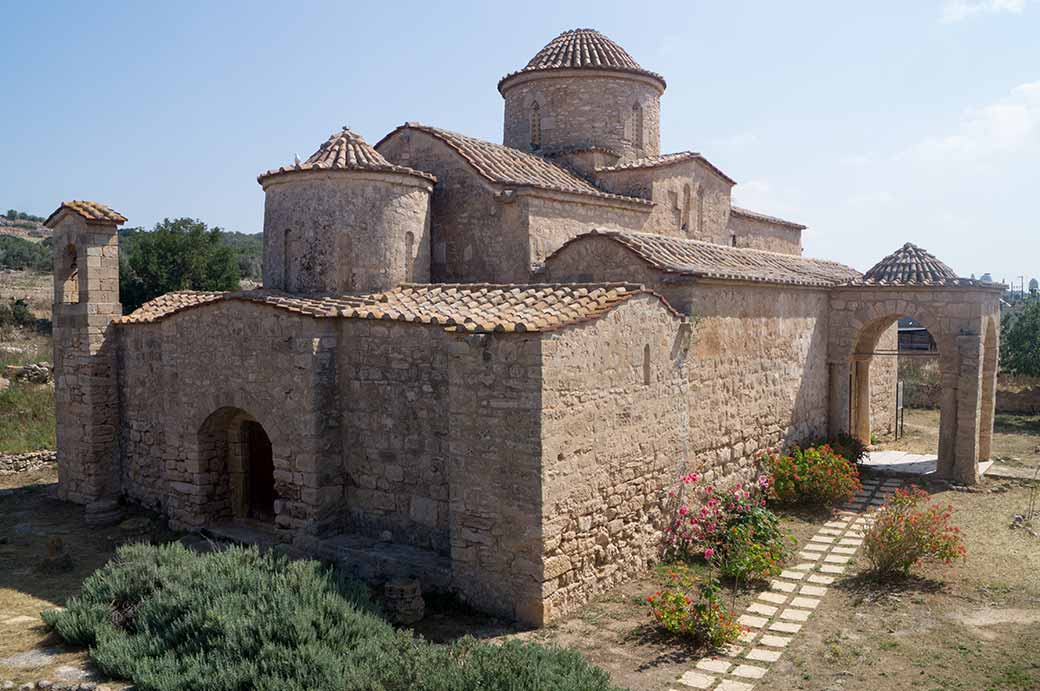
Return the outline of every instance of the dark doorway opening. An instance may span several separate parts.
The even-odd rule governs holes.
[[[249,480],[249,496],[248,509],[250,518],[265,521],[273,521],[275,516],[274,503],[276,496],[274,485],[274,468],[271,442],[263,428],[258,422],[246,421],[241,424],[248,451],[246,469]]]

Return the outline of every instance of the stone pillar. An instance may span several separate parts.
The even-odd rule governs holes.
[[[122,314],[119,296],[117,222],[85,218],[73,210],[63,208],[47,221],[54,232],[54,252],[55,256],[53,322],[57,447],[59,477],[58,495],[63,499],[87,505],[102,502],[108,508],[87,513],[91,515],[101,512],[112,519],[112,500],[122,492],[118,459],[118,425],[114,330],[111,322]]]
[[[994,328],[989,328],[985,339],[982,369],[981,413],[979,424],[979,447],[978,456],[980,460],[989,460],[992,454],[992,441],[995,411],[995,398],[997,386],[997,378],[999,354],[999,342]]]
[[[959,378],[957,397],[957,422],[954,463],[951,479],[963,484],[970,485],[978,483],[979,434],[982,405],[982,376],[983,352],[981,338],[978,334],[958,336],[957,342],[960,359]]]
[[[956,366],[956,357],[944,354],[940,362],[942,387],[941,391],[939,440],[937,468],[937,475],[942,478],[952,478],[955,456],[957,421],[957,406],[958,372]]]
[[[855,402],[852,434],[866,445],[871,444],[871,426],[870,413],[871,407],[870,372],[871,358],[867,356],[855,356],[854,361],[854,388]]]
[[[850,406],[851,396],[850,385],[851,365],[847,362],[833,362],[829,365],[829,403],[828,432],[830,436],[836,436],[843,433],[851,433]]]

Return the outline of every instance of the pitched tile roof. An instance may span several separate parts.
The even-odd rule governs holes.
[[[202,305],[222,301],[245,301],[262,304],[318,318],[374,319],[438,325],[450,331],[471,332],[529,332],[548,331],[595,319],[637,294],[651,293],[638,284],[616,283],[588,284],[405,284],[387,292],[365,295],[327,296],[305,296],[263,291],[219,293],[186,291],[166,294],[147,303],[131,314],[116,321],[121,324],[153,323],[176,313]],[[662,300],[663,306],[674,314],[673,310]]]
[[[388,161],[359,135],[348,128],[344,127],[340,131],[334,132],[324,144],[304,162],[297,162],[290,166],[284,166],[267,171],[258,176],[258,183],[272,176],[300,171],[323,170],[351,170],[400,173],[413,175],[435,182],[436,178],[432,174],[392,164]]]
[[[599,167],[594,170],[598,173],[605,173],[628,170],[663,167],[691,160],[698,160],[704,163],[719,175],[731,183],[736,184],[736,182],[708,160],[700,153],[691,151],[675,152],[654,157],[647,157],[609,166]]]
[[[105,205],[96,202],[75,200],[62,203],[47,219],[43,224],[48,227],[53,227],[50,223],[63,211],[68,211],[78,214],[89,224],[98,224],[102,225],[123,224],[128,220],[122,215]]]
[[[875,284],[924,285],[946,284],[959,278],[953,270],[924,249],[908,242],[898,250],[884,258],[864,274],[862,279],[862,283]]]
[[[512,148],[442,129],[415,123],[406,123],[386,136],[377,146],[397,132],[408,129],[423,132],[440,140],[464,159],[487,181],[495,184],[513,187],[530,187],[555,191],[587,195],[649,206],[653,203],[644,199],[603,192],[587,181],[563,168],[539,156]]]
[[[619,45],[598,31],[586,28],[569,30],[560,34],[539,51],[522,69],[505,76],[498,84],[500,92],[504,82],[517,75],[540,71],[568,69],[596,69],[635,73],[650,77],[660,82],[662,89],[666,86],[663,76],[644,69]]]
[[[743,208],[732,206],[731,213],[753,219],[786,226],[802,230],[807,227],[801,224],[776,217],[756,212]]]
[[[653,267],[664,272],[707,278],[812,286],[834,286],[859,278],[860,274],[850,267],[834,262],[747,248],[738,248],[691,239],[653,234],[606,230],[595,230],[569,240],[564,246],[581,241],[585,238],[599,236],[611,239],[623,245]]]

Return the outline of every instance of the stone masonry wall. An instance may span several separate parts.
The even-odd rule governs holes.
[[[752,248],[800,256],[802,252],[801,237],[801,230],[790,226],[773,223],[734,212],[729,214],[727,234],[735,237],[735,246]],[[731,240],[727,237],[726,244],[730,244]]]
[[[393,163],[432,173],[438,178],[431,199],[431,282],[509,282],[525,280],[529,272],[527,226],[521,219],[518,204],[503,204],[498,198],[494,189],[479,176],[473,168],[441,141],[421,131],[406,130],[396,132],[378,144],[378,151]]]
[[[393,540],[449,554],[449,509],[448,446],[449,442],[448,337],[441,328],[392,322],[341,320],[338,371],[342,402],[343,462],[346,482],[345,501],[340,510],[345,529],[375,537],[389,530]]]
[[[879,436],[891,434],[895,427],[896,405],[896,394],[898,378],[898,356],[880,355],[873,358],[870,366],[871,410],[871,430]],[[896,322],[882,334],[878,342],[877,351],[896,352],[898,348],[898,326]]]
[[[657,156],[660,150],[660,87],[649,80],[590,70],[586,72],[568,71],[572,77],[553,74],[521,79],[506,86],[505,95],[503,144],[525,151],[532,151],[587,147],[600,147],[620,154],[622,161]],[[532,109],[535,102],[539,104],[540,146],[532,147]]]
[[[430,275],[430,182],[410,175],[356,171],[298,171],[263,179],[266,196],[264,223],[264,287],[295,292],[338,292],[387,290],[403,282],[428,282]]]
[[[542,518],[545,562],[542,587],[546,619],[557,617],[582,604],[596,594],[639,573],[660,556],[662,530],[671,517],[666,513],[668,488],[687,464],[686,349],[689,332],[653,295],[636,297],[595,322],[545,335],[543,346],[544,369],[542,389]]]
[[[733,184],[721,177],[700,161],[691,160],[681,163],[653,168],[639,168],[597,173],[597,179],[604,188],[614,193],[651,199],[656,205],[641,231],[684,237],[721,244],[730,244],[727,228],[731,206],[730,195]]]
[[[543,571],[541,440],[542,409],[541,398],[541,338],[536,334],[454,336],[450,344],[448,414],[451,420],[450,451],[450,534],[453,581],[462,598],[476,607],[539,626],[545,622],[542,597]]]
[[[322,462],[340,456],[339,416],[328,413],[339,406],[334,356],[337,340],[333,320],[317,320],[246,302],[221,302],[173,315],[158,323],[120,326],[120,428],[124,489],[132,499],[170,514],[177,525],[195,526],[230,517],[227,483],[226,430],[211,428],[223,411],[240,410],[261,424],[271,441],[274,461],[275,525],[285,529],[318,531],[325,507],[336,506],[343,498],[344,482],[342,465]]]

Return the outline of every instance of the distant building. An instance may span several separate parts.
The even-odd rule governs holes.
[[[925,327],[911,317],[902,317],[898,323],[898,348],[899,352],[916,351],[924,351],[937,352],[937,347],[934,339]]]

